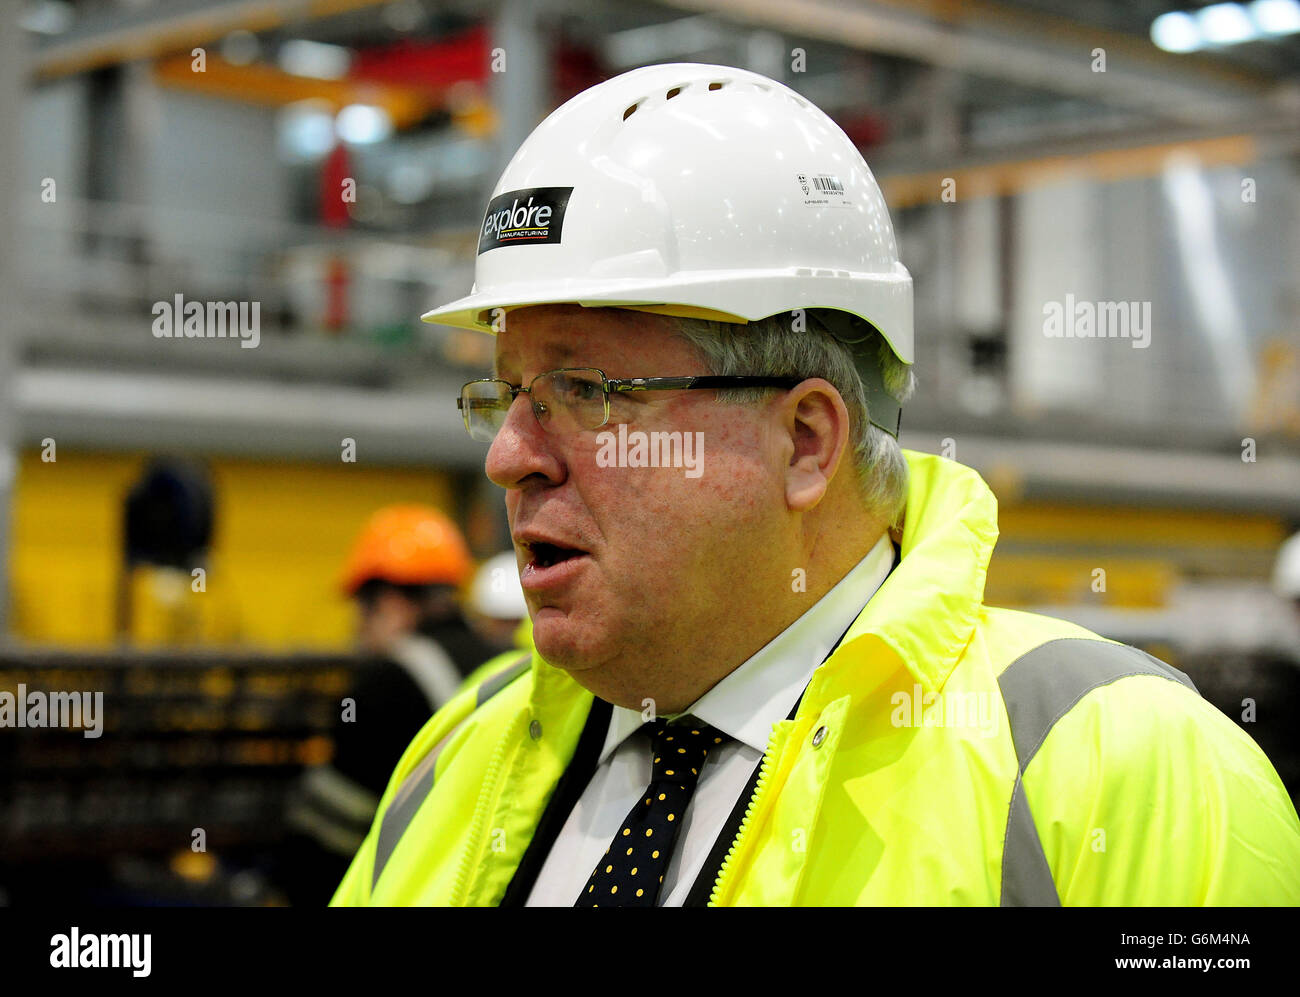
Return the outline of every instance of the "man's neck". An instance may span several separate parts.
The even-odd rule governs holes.
[[[865,540],[858,539],[840,544],[822,543],[822,550],[812,550],[807,571],[802,578],[796,577],[782,591],[782,596],[760,624],[746,630],[747,634],[756,634],[742,646],[728,649],[732,652],[724,658],[702,655],[695,659],[699,667],[659,695],[643,693],[627,703],[611,700],[614,704],[640,709],[645,698],[653,698],[660,714],[675,714],[686,710],[717,684],[750,659],[812,609],[868,555],[885,533],[883,524]]]

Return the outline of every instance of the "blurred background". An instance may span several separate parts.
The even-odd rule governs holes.
[[[466,436],[453,402],[459,385],[490,367],[490,337],[418,322],[422,311],[468,292],[481,213],[504,164],[538,121],[567,98],[619,72],[658,62],[711,62],[750,68],[788,84],[827,111],[859,146],[883,187],[916,292],[918,394],[903,416],[903,446],[946,455],[980,470],[999,497],[1001,537],[987,582],[986,602],[1051,613],[1145,648],[1190,673],[1205,694],[1265,747],[1295,799],[1300,792],[1300,585],[1275,568],[1280,544],[1300,527],[1300,1],[1206,4],[1152,0],[782,0],[689,0],[662,4],[605,0],[32,0],[4,5],[0,60],[0,688],[103,690],[103,739],[65,730],[0,728],[0,903],[323,903],[366,824],[365,799],[321,776],[339,771],[339,704],[383,655],[360,637],[377,601],[341,577],[372,514],[395,503],[418,503],[443,513],[463,535],[468,567],[417,584],[454,590],[470,624],[493,614],[472,602],[469,570],[510,546],[501,493],[482,476],[483,447]],[[1045,336],[1045,305],[1072,300],[1148,303],[1149,343]],[[157,316],[176,300],[257,302],[258,342],[160,336]],[[475,631],[487,649],[506,651],[516,616]],[[334,852],[336,865],[302,866],[308,846]]]

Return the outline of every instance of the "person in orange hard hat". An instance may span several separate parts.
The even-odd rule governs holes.
[[[411,503],[382,508],[368,520],[354,544],[341,579],[342,590],[357,602],[360,612],[358,642],[367,652],[388,656],[403,664],[431,702],[445,702],[459,685],[459,676],[448,670],[444,661],[434,664],[426,648],[419,647],[420,639],[451,639],[458,647],[464,643],[463,634],[446,634],[446,623],[464,623],[456,591],[471,579],[473,566],[466,543],[454,523],[436,508]],[[470,647],[471,654],[479,654],[481,647]],[[453,664],[459,655],[449,648]]]
[[[398,757],[425,722],[458,691],[465,677],[497,653],[467,622],[458,593],[471,579],[475,570],[466,542],[453,521],[434,507],[402,503],[375,511],[359,533],[340,578],[341,589],[359,608],[357,644],[369,661],[358,673],[333,724],[334,756],[331,763],[309,769],[290,801],[289,822],[299,836],[294,860],[285,864],[281,885],[293,903],[324,904],[365,834]]]

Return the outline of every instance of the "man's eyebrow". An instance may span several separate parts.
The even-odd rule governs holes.
[[[547,345],[543,352],[550,362],[569,363],[579,356],[578,352],[572,344],[564,342]]]
[[[566,343],[550,344],[543,349],[544,369],[552,369],[573,365],[573,361],[581,359],[579,352],[572,344]],[[494,359],[493,368],[493,373],[495,377],[501,378],[501,372],[504,367],[511,367],[517,363],[515,352],[508,350]]]

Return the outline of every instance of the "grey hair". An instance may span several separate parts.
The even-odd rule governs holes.
[[[820,377],[831,383],[842,396],[849,413],[852,460],[856,469],[860,494],[869,509],[888,518],[891,528],[900,525],[906,503],[909,479],[908,468],[897,439],[870,423],[864,386],[855,364],[855,350],[878,359],[885,388],[901,404],[907,401],[916,386],[911,366],[900,361],[881,335],[861,320],[844,313],[828,314],[817,308],[775,314],[744,325],[690,318],[674,318],[675,332],[701,354],[710,373],[717,375],[754,375]],[[720,402],[757,404],[775,395],[775,390],[723,389],[717,394]],[[833,335],[831,328],[843,328],[846,320],[856,324],[855,337],[867,333],[862,342],[850,346]]]

